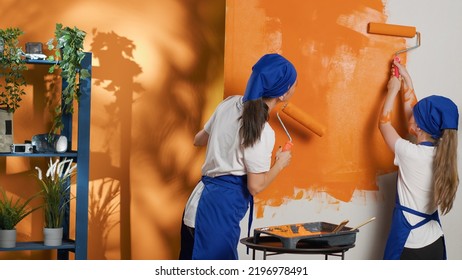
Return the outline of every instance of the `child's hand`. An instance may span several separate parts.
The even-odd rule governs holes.
[[[394,58],[392,68],[397,67],[399,71],[400,76],[404,81],[406,88],[412,88],[412,81],[410,76],[405,66],[395,59]]]
[[[401,87],[401,76],[398,78],[392,74],[387,85],[387,88],[389,92],[391,92],[395,93],[399,91]]]

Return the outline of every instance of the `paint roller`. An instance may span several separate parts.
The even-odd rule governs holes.
[[[402,53],[407,52],[420,46],[421,44],[421,37],[420,32],[416,32],[416,27],[410,26],[396,25],[392,24],[376,23],[370,22],[367,29],[368,33],[374,34],[378,34],[391,36],[404,37],[411,38],[416,37],[416,43],[414,46],[401,50],[397,51],[395,54],[395,61],[400,62],[398,55]],[[394,74],[397,78],[399,75],[399,71],[395,66],[394,70]]]
[[[286,103],[282,108],[283,112],[303,126],[316,134],[321,137],[323,136],[326,130],[325,126],[323,125],[313,118],[294,105],[290,103]]]
[[[294,105],[290,103],[285,103],[282,108],[282,112],[283,112],[303,126],[316,134],[321,137],[323,136],[326,130],[325,126],[321,124],[313,118]],[[293,147],[292,139],[289,133],[281,119],[277,111],[276,115],[284,130],[289,139],[284,146],[282,150],[285,151],[289,150]]]

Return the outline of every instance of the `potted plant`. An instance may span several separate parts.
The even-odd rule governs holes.
[[[15,202],[12,198],[8,198],[8,197],[4,189],[0,189],[0,195],[1,193],[0,202],[0,248],[12,248],[16,246],[16,225],[27,216],[40,207],[41,206],[30,209],[28,206],[33,199],[37,197],[37,194],[31,197],[24,201],[18,198]]]
[[[72,159],[65,159],[63,160],[57,159],[53,162],[51,158],[47,169],[46,176],[43,176],[40,168],[36,167],[38,177],[41,189],[40,194],[43,199],[43,205],[45,222],[44,233],[44,243],[48,246],[56,246],[61,245],[63,229],[62,226],[66,211],[72,198],[70,190],[71,186],[70,178],[74,175],[78,164],[74,164]],[[56,230],[59,235],[48,240],[48,234],[55,234]]]
[[[50,39],[47,44],[49,50],[54,50],[54,54],[46,58],[50,61],[54,61],[58,62],[49,68],[49,72],[53,73],[57,68],[61,69],[61,75],[65,86],[62,90],[63,97],[61,104],[55,108],[55,116],[53,120],[51,132],[55,133],[63,128],[62,115],[68,113],[73,113],[73,100],[79,100],[80,92],[80,79],[91,77],[87,69],[82,69],[81,63],[85,55],[83,48],[84,41],[86,36],[86,32],[77,28],[63,27],[63,25],[57,22],[55,30],[55,38]]]
[[[27,68],[25,61],[22,57],[24,53],[21,47],[19,47],[19,36],[23,34],[23,31],[18,28],[9,28],[5,29],[0,29],[0,40],[3,44],[3,50],[0,54],[0,77],[4,78],[0,83],[0,107],[11,113],[13,113],[20,107],[19,104],[25,92],[26,80],[25,82],[24,72]]]
[[[19,104],[25,92],[26,81],[23,73],[27,68],[25,62],[22,58],[23,51],[18,45],[19,43],[18,39],[23,33],[19,28],[8,28],[6,29],[0,29],[0,115],[0,152],[10,152],[10,145],[13,144],[13,113],[20,107]]]

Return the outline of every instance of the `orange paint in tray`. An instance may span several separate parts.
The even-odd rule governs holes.
[[[344,227],[339,231],[335,231],[338,225],[324,222],[314,222],[310,223],[306,223],[272,226],[254,229],[254,244],[265,243],[269,241],[274,245],[278,241],[282,243],[282,247],[290,249],[294,249],[303,244],[302,247],[322,247],[349,246],[354,244],[358,230]]]

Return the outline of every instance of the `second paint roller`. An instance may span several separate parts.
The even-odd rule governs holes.
[[[403,37],[411,38],[416,37],[416,43],[414,46],[395,52],[395,60],[400,61],[398,55],[405,52],[409,51],[418,47],[421,45],[421,37],[420,32],[416,32],[416,27],[411,26],[395,25],[393,24],[375,23],[372,22],[368,24],[367,32],[372,34],[376,34],[392,36]],[[394,76],[398,77],[399,75],[398,68],[395,68]]]
[[[303,126],[316,134],[321,137],[323,136],[326,130],[325,126],[324,126],[313,118],[294,105],[290,103],[285,103],[282,108],[282,112],[283,112]],[[289,150],[293,147],[292,139],[289,133],[284,124],[279,116],[279,113],[277,113],[277,117],[289,139],[289,141],[283,146],[283,151]]]

